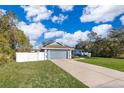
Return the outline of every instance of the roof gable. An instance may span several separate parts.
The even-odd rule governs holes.
[[[45,48],[50,49],[52,49],[50,48],[55,49],[70,49],[72,47],[65,46],[57,42],[52,42],[54,43],[51,43],[43,47],[41,48],[43,49],[47,49]]]

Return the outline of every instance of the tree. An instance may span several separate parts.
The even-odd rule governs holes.
[[[95,51],[94,47],[95,49],[94,44],[94,43],[98,37],[97,33],[92,31],[87,35],[89,39],[88,42],[87,48],[88,52],[92,53],[93,56],[94,53],[93,52]]]
[[[101,37],[95,33],[94,32],[90,32],[88,35],[89,39],[85,41],[80,41],[78,45],[76,47],[83,49],[86,51],[91,52],[92,54],[92,56],[108,57],[116,57],[120,55],[122,53],[124,53],[124,33],[123,29],[113,29],[113,31],[110,31],[110,32],[108,36],[103,38],[104,37]]]
[[[111,31],[111,34],[110,34],[108,39],[111,41],[111,47],[113,51],[113,56],[118,56],[118,54],[120,54],[124,48],[124,33],[123,29],[113,29],[115,30]]]
[[[20,31],[16,26],[16,22],[18,22],[14,20],[18,20],[16,16],[13,12],[9,12],[9,13],[2,15],[0,19],[0,63],[9,62],[13,60],[14,59],[14,55],[16,51],[30,51],[31,49],[30,44],[28,39],[23,32],[24,31]]]
[[[25,36],[24,32],[23,32],[19,30],[16,31],[16,36],[19,36],[17,37],[16,50],[19,51],[31,51],[31,46],[29,42],[29,39]]]
[[[98,36],[96,32],[91,31],[91,32],[87,34],[89,35],[87,35],[89,39],[89,41],[95,41],[96,40]]]

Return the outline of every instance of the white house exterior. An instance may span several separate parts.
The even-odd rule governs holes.
[[[17,52],[16,55],[16,62],[20,62],[35,61],[47,60],[56,59],[68,59],[72,58],[72,50],[74,50],[74,48],[68,47],[60,44],[56,42],[55,42],[53,43],[52,43],[48,45],[41,47],[40,51],[38,52],[26,53],[28,52]]]
[[[41,48],[41,50],[44,50],[44,56],[45,60],[54,59],[67,59],[72,58],[72,50],[74,50],[74,48],[68,47],[60,44],[56,42],[52,43]]]

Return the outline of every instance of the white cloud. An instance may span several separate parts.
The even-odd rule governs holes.
[[[70,33],[68,33],[64,34],[62,38],[56,39],[56,41],[61,43],[65,45],[71,46],[75,46],[78,42],[80,40],[87,40],[88,39],[87,34],[90,32],[88,31],[83,32],[81,31],[76,31],[76,32],[72,34]]]
[[[65,33],[64,31],[59,31],[58,29],[54,28],[51,29],[47,32],[44,34],[44,38],[46,39],[50,38],[59,37],[63,36]]]
[[[102,37],[106,37],[109,33],[110,30],[112,30],[112,25],[108,24],[101,24],[103,25],[94,26],[92,29],[93,32],[95,32]]]
[[[88,38],[87,34],[91,32],[89,31],[87,31],[83,32],[79,30],[80,31],[77,31],[71,34],[72,33],[66,33],[61,37],[63,38],[56,39],[56,41],[69,46],[75,46],[78,42],[78,41],[82,40],[83,41],[87,40]],[[101,35],[101,37],[105,37],[110,33],[108,32],[112,29],[112,25],[106,24],[101,24],[103,25],[94,26],[92,29],[92,31],[96,32],[98,35]]]
[[[58,39],[56,39],[56,42],[58,42],[64,45],[70,46],[73,47],[77,44],[77,42],[72,40],[73,39],[67,39],[69,40],[62,38]]]
[[[120,20],[123,26],[124,24],[124,14],[120,19]]]
[[[83,40],[87,40],[88,39],[87,35],[89,32],[90,31],[81,32],[83,31],[79,31],[75,32],[73,36],[76,41]]]
[[[25,35],[29,38],[31,44],[34,45],[35,45],[36,42],[39,37],[47,30],[43,24],[39,23],[33,23],[29,24],[29,25],[23,22],[21,22],[18,24],[18,28],[23,31],[24,31]]]
[[[93,21],[97,23],[101,22],[105,22],[112,21],[116,18],[115,17],[119,16],[119,15],[124,13],[124,5],[112,5],[106,6],[108,5],[105,6],[101,5],[103,6],[97,5],[99,6],[92,6],[90,5],[84,8],[82,16],[80,18],[81,22],[92,22]]]
[[[2,9],[0,9],[0,19],[5,13],[6,15],[6,10]]]
[[[62,9],[63,12],[68,11],[72,11],[74,6],[72,5],[61,5],[57,6],[61,9]]]
[[[30,43],[33,47],[36,46],[36,40],[31,40],[29,41]]]
[[[47,9],[47,7],[45,6],[41,6],[38,5],[34,6],[21,6],[24,10],[25,12],[26,10],[26,16],[27,20],[31,20],[29,21],[33,20],[35,22],[42,20],[44,20],[49,19],[52,13],[52,11]]]
[[[0,9],[0,13],[5,14],[6,14],[6,10],[2,9]]]
[[[64,14],[59,14],[59,16],[54,16],[51,18],[53,23],[61,23],[66,19],[69,17],[67,16],[62,15]]]

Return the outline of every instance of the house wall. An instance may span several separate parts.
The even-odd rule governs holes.
[[[16,62],[23,62],[34,61],[38,61],[45,60],[44,52],[36,52],[32,53],[24,52],[17,52],[16,55]]]
[[[48,50],[45,49],[44,52],[44,60],[47,60],[48,59],[47,54]]]
[[[72,50],[69,50],[68,53],[68,58],[71,59],[72,57]]]
[[[48,50],[48,59],[66,59],[67,57],[67,50],[57,50],[53,49],[55,50]]]
[[[62,50],[67,52],[66,57],[67,55],[67,59],[73,58],[72,57],[72,50]],[[49,49],[45,49],[44,54],[45,60],[48,60],[48,52],[50,52],[50,50]],[[53,50],[54,50],[54,49],[53,48]],[[59,51],[59,50],[58,49],[58,51]],[[61,51],[61,50],[60,49],[60,51]],[[59,55],[59,54],[58,53],[58,55]],[[56,56],[56,55],[55,54],[55,56]]]

